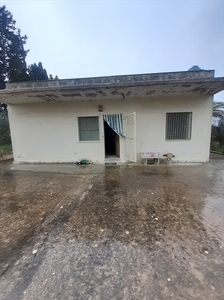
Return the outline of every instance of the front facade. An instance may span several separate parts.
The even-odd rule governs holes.
[[[194,72],[181,72],[96,78],[37,83],[9,84],[5,90],[0,91],[0,101],[8,104],[14,159],[15,163],[24,162],[62,162],[72,162],[85,158],[95,163],[102,163],[112,160],[123,162],[130,161],[141,162],[141,152],[145,151],[162,150],[170,152],[175,155],[174,161],[183,162],[205,162],[209,160],[210,138],[213,94],[224,89],[224,79],[214,79],[214,71],[196,71]]]

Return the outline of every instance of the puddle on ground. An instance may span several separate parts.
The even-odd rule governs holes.
[[[194,246],[194,251],[202,252],[207,246],[207,239],[206,226],[203,220],[203,213],[206,194],[205,190],[194,183],[193,174],[190,174],[191,181],[185,179],[184,171],[175,175],[175,169],[167,174],[163,174],[164,170],[158,171],[160,176],[155,176],[156,173],[142,172],[142,168],[122,169],[116,167],[112,169],[106,169],[104,174],[95,181],[93,187],[83,202],[81,202],[78,208],[74,210],[66,225],[67,230],[71,238],[85,238],[92,241],[96,241],[101,239],[105,230],[110,236],[110,240],[133,244],[144,245],[152,249],[158,242],[171,241],[169,242],[178,241],[188,248],[188,241]]]
[[[176,298],[203,299],[205,295],[209,299],[223,299],[223,182],[223,170],[210,164],[198,166],[165,167],[137,166],[93,167],[78,176],[54,173],[2,171],[0,178],[1,191],[0,198],[0,229],[1,233],[0,260],[3,270],[19,257],[22,248],[31,237],[37,249],[37,255],[32,258],[28,271],[21,268],[19,273],[15,272],[11,280],[16,287],[7,299],[74,299],[85,296],[106,299],[146,299],[149,294],[155,299]],[[0,285],[4,286],[4,290],[11,291],[6,280],[1,280]],[[19,283],[18,274],[24,274],[24,282]],[[41,240],[41,229],[47,235]]]

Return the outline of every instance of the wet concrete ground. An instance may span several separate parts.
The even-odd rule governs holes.
[[[224,163],[223,156],[213,156],[211,163],[194,166],[122,166],[22,165],[11,167],[9,163],[0,163],[0,184],[1,188],[0,199],[0,237],[0,299],[141,299],[224,299]]]

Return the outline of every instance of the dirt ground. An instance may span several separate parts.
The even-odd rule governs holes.
[[[41,165],[24,165],[12,166],[10,162],[0,164],[0,184],[1,188],[0,199],[0,299],[8,300],[21,299],[167,299],[224,299],[224,156],[213,155],[210,163],[190,166],[155,166],[133,165],[111,166]]]

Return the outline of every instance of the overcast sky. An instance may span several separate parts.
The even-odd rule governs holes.
[[[28,38],[26,49],[30,49],[27,59],[28,64],[41,61],[49,74],[58,75],[59,79],[70,78],[128,74],[180,71],[185,71],[194,65],[198,65],[201,69],[215,70],[215,77],[224,77],[224,0],[178,0],[174,1],[168,0],[129,1],[121,0],[82,1],[68,0],[1,0],[0,4],[5,6],[13,15],[17,25],[21,30],[22,35],[26,34]],[[224,101],[224,91],[215,96],[215,101]]]

